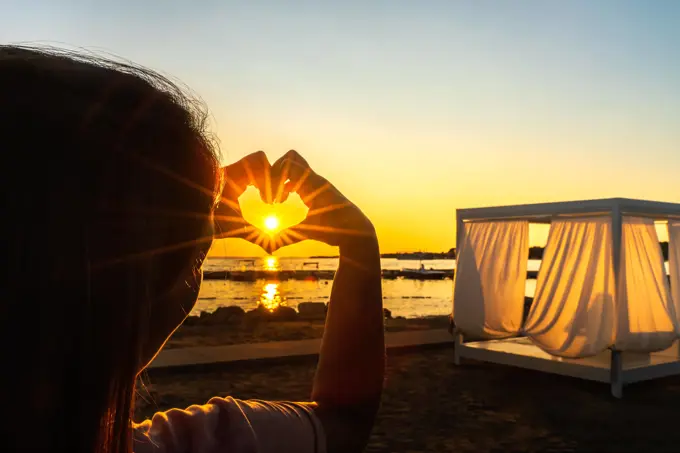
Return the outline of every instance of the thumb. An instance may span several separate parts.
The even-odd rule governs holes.
[[[300,223],[281,231],[270,237],[269,244],[272,253],[281,248],[307,240],[316,240],[330,245],[334,245],[330,239],[330,235],[323,226],[319,225],[317,219],[308,217]]]
[[[213,236],[216,239],[243,239],[254,244],[259,246],[267,252],[271,254],[271,237],[256,227],[249,224],[241,218],[237,217],[226,219],[227,221],[216,225],[216,230]],[[222,230],[221,226],[226,224],[230,228]]]

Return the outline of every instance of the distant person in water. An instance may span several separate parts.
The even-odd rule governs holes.
[[[371,222],[331,184],[311,170],[305,160],[293,150],[271,165],[261,151],[223,169],[205,128],[206,113],[169,81],[146,69],[62,51],[0,46],[0,133],[5,171],[2,180],[4,218],[1,337],[3,406],[8,418],[2,425],[2,451],[115,453],[292,452],[358,452],[365,448],[382,392],[384,363],[383,319],[378,242]],[[341,259],[333,286],[319,362],[310,402],[282,403],[238,400],[217,396],[185,410],[175,409],[156,414],[151,421],[132,422],[136,379],[195,305],[202,279],[201,266],[214,237],[242,237],[259,242],[258,234],[241,219],[237,198],[251,183],[260,188],[268,201],[285,199],[290,191],[298,192],[310,207],[310,216],[297,230],[283,232],[268,249],[310,237],[339,247]]]

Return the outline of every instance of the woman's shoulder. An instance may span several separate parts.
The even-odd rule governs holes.
[[[226,452],[240,453],[297,452],[322,453],[326,451],[323,430],[310,405],[304,403],[274,402],[254,400],[245,401],[227,397],[216,397],[202,405],[193,405],[185,409],[174,409],[156,413],[152,418],[134,425],[134,453],[164,453],[187,452],[193,453]]]

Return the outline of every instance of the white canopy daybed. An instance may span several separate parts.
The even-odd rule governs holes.
[[[456,269],[454,283],[453,317],[456,335],[455,360],[458,365],[462,357],[538,370],[609,383],[614,396],[621,397],[623,384],[680,373],[680,357],[676,340],[680,334],[680,204],[618,199],[612,199],[521,205],[457,210]],[[550,223],[550,231],[537,279],[534,299],[528,314],[524,313],[525,290],[529,249],[529,223]],[[655,227],[655,221],[666,221],[668,225],[670,285]]]

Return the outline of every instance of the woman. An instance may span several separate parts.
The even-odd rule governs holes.
[[[375,232],[369,220],[335,188],[309,168],[304,159],[292,150],[272,165],[258,152],[222,170],[204,127],[206,115],[167,80],[145,69],[60,51],[0,46],[0,135],[4,149],[3,210],[7,234],[3,235],[2,314],[0,327],[3,363],[3,406],[13,422],[3,424],[2,451],[142,453],[149,452],[354,452],[364,448],[378,407],[383,382],[384,350],[379,253]],[[218,398],[186,410],[169,410],[137,425],[132,420],[136,378],[190,312],[196,300],[201,281],[201,265],[214,237],[242,237],[260,244],[259,235],[240,218],[237,198],[250,183],[258,186],[268,200],[284,200],[292,190],[299,193],[311,209],[307,221],[264,245],[270,250],[309,237],[339,247],[341,258],[332,291],[322,347],[310,403],[270,403]]]

